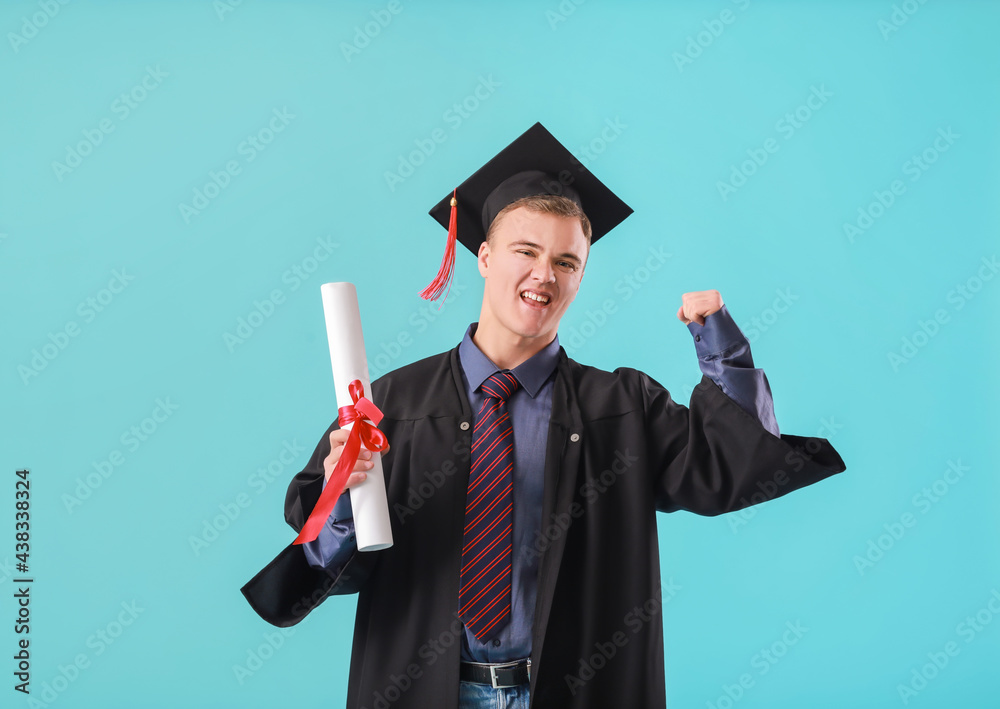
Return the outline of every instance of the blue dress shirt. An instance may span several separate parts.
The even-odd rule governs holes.
[[[508,401],[514,437],[514,470],[513,549],[531,549],[541,526],[543,487],[543,471],[553,384],[560,346],[557,337],[548,346],[512,370],[521,385]],[[762,370],[754,368],[749,344],[724,305],[720,310],[706,317],[704,326],[693,322],[687,326],[693,335],[701,372],[714,382],[736,403],[753,416],[773,435],[779,435],[769,386]],[[512,567],[512,620],[492,639],[483,644],[466,627],[463,637],[461,657],[465,661],[495,663],[530,657],[532,625],[537,587],[538,555],[526,554],[514,559]],[[307,561],[314,567],[340,566],[357,550],[349,494],[344,492],[317,539],[302,545]],[[477,324],[471,324],[458,348],[464,385],[473,411],[478,411],[484,397],[478,388],[490,375],[501,370],[476,346],[472,338]]]

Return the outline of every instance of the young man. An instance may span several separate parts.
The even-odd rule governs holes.
[[[372,398],[385,415],[380,424],[392,446],[383,459],[395,545],[386,551],[359,553],[354,542],[348,494],[343,496],[316,540],[287,549],[243,589],[252,606],[269,622],[284,626],[296,623],[330,593],[359,593],[348,697],[348,707],[479,707],[504,698],[508,707],[663,707],[665,702],[659,562],[655,512],[684,509],[709,516],[745,507],[760,489],[779,496],[844,470],[843,461],[825,440],[779,434],[764,372],[754,368],[748,345],[715,290],[684,294],[677,316],[692,331],[704,375],[687,408],[674,402],[663,386],[636,369],[604,371],[572,362],[558,344],[558,324],[579,288],[592,245],[631,212],[537,123],[431,211],[476,255],[485,288],[480,316],[456,348],[394,371],[373,383]],[[292,481],[286,500],[286,520],[300,530],[340,455],[346,436],[335,424],[325,434],[305,470]],[[347,486],[361,482],[371,462],[363,454]],[[601,655],[600,668],[581,671],[596,651]]]

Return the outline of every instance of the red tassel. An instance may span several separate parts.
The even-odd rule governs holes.
[[[457,187],[450,202],[451,208],[446,249],[437,275],[433,281],[420,293],[420,297],[426,300],[437,300],[444,293],[446,299],[449,292],[454,270],[457,233]]]

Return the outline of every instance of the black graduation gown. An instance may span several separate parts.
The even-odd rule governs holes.
[[[578,364],[561,351],[555,380],[544,470],[543,532],[533,549],[513,552],[541,554],[533,629],[531,687],[532,707],[665,707],[664,667],[656,511],[684,510],[714,516],[788,493],[846,469],[841,458],[825,439],[771,434],[705,376],[692,394],[689,408],[674,402],[666,389],[640,371],[624,368],[609,372]],[[253,607],[266,621],[283,628],[298,623],[330,593],[359,593],[347,701],[348,708],[412,709],[457,708],[461,635],[457,606],[472,419],[456,348],[393,371],[372,384],[373,399],[385,415],[380,425],[392,447],[383,460],[394,542],[388,550],[354,554],[341,568],[322,570],[310,568],[300,547],[289,546],[241,590]],[[329,445],[327,431],[305,469],[290,483],[285,504],[285,519],[298,532],[319,497]]]

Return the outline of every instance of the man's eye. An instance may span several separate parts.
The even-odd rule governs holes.
[[[518,250],[517,253],[523,254],[529,256],[533,256],[533,254],[530,250]]]
[[[557,265],[568,270],[576,270],[576,266],[572,262],[560,261]]]

